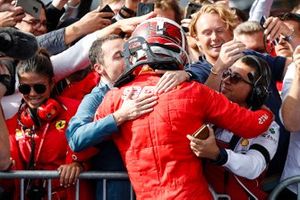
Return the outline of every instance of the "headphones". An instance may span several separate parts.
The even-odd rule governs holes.
[[[34,109],[31,108],[23,102],[21,104],[19,108],[18,115],[18,120],[22,127],[27,128],[32,128],[33,126],[38,127],[40,127],[42,121],[50,122],[51,121],[59,114],[62,109],[62,108],[61,104],[57,101],[51,98],[49,98],[41,105],[38,108]]]
[[[271,80],[271,71],[269,66],[267,62],[263,59],[253,55],[247,55],[243,57],[242,56],[241,61],[251,67],[255,68],[257,72],[253,73],[249,73],[248,76],[249,80],[253,83],[253,87],[251,92],[247,98],[246,100],[247,104],[252,110],[256,110],[260,108],[268,97],[269,95],[269,90],[268,90]]]

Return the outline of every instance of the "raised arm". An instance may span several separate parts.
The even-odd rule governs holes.
[[[288,130],[292,132],[299,131],[300,129],[299,118],[300,120],[300,46],[298,46],[295,51],[293,56],[294,60],[294,66],[290,66],[290,68],[286,78],[285,77],[284,84],[283,97],[285,97],[282,104],[282,109],[281,111],[283,122],[285,126]]]

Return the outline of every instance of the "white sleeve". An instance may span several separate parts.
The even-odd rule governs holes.
[[[55,80],[58,81],[77,71],[85,68],[89,65],[89,61],[88,56],[89,50],[92,44],[97,38],[97,31],[93,33],[86,36],[80,40],[71,47],[59,54],[51,56],[51,60],[53,65],[55,77]]]
[[[291,63],[288,67],[286,74],[283,81],[282,94],[281,92],[282,100],[284,100],[284,99],[287,95],[293,81],[295,72],[296,71],[296,67],[294,63]]]
[[[21,102],[22,96],[19,92],[15,92],[15,93],[11,95],[5,96],[1,99],[1,103],[3,110],[5,119],[8,119],[12,117],[18,112],[18,108],[19,108]]]
[[[296,67],[294,63],[291,63],[288,67],[287,71],[284,78],[283,83],[281,95],[282,101],[285,99],[288,93],[293,81],[295,72],[296,71]],[[283,119],[282,121],[282,116],[281,109],[280,107],[279,116],[281,121],[284,125]]]
[[[244,177],[248,179],[255,179],[265,170],[268,163],[274,156],[276,152],[278,144],[279,136],[279,126],[276,122],[272,122],[268,130],[268,131],[257,137],[253,139],[249,150],[244,154],[235,152],[229,149],[226,149],[228,156],[228,160],[223,166],[230,170],[233,173],[239,176]]]
[[[253,3],[249,12],[249,21],[255,21],[260,22],[261,17],[264,16],[268,17],[270,13],[271,7],[273,3],[273,0],[256,0]]]

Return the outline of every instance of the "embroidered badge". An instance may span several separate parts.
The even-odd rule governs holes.
[[[17,141],[23,138],[24,138],[24,136],[21,130],[20,129],[16,129],[16,132],[15,137]]]
[[[274,128],[270,128],[269,131],[271,134],[275,134],[275,132]]]
[[[249,145],[249,141],[250,140],[246,139],[243,138],[240,143],[242,147],[243,146],[244,147]]]
[[[64,129],[66,125],[66,121],[64,120],[60,120],[58,121],[57,121],[55,126],[57,130],[59,130]]]

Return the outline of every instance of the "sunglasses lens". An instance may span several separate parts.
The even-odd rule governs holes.
[[[20,84],[18,88],[21,93],[25,95],[29,94],[31,90],[31,86],[27,84]],[[33,85],[33,87],[34,91],[38,94],[43,94],[46,90],[46,86],[42,84],[37,84]]]
[[[230,81],[232,84],[236,84],[241,81],[241,77],[239,75],[235,74],[231,74],[230,79]]]
[[[19,90],[22,94],[29,94],[31,89],[30,85],[25,84],[21,84],[21,86],[20,84],[18,88]]]
[[[41,94],[43,94],[46,90],[46,86],[42,84],[35,84],[33,87],[36,93]]]

